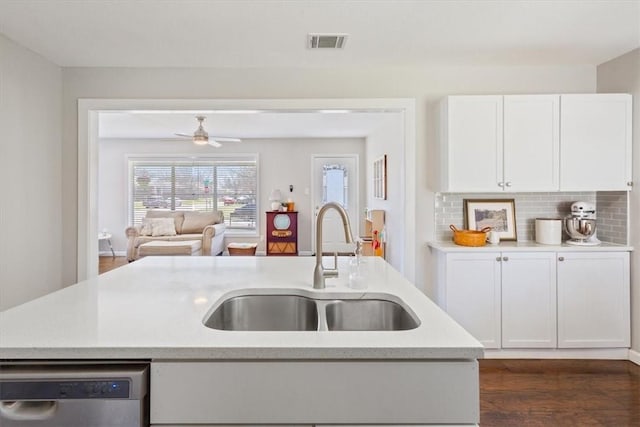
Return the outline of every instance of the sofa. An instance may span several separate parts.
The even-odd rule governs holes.
[[[198,241],[200,247],[196,254],[207,255],[220,255],[224,250],[224,238],[225,226],[223,213],[219,211],[208,212],[194,211],[181,211],[159,210],[148,210],[140,225],[126,227],[127,243],[127,258],[129,262],[140,258],[141,245],[151,242],[177,242]]]

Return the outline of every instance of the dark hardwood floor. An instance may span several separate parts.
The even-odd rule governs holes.
[[[640,426],[640,366],[627,361],[593,360],[488,360],[480,360],[480,394],[481,426],[501,426],[508,427],[531,426],[604,426],[609,427]],[[100,257],[99,268],[100,274],[129,263],[125,257],[106,257]]]
[[[480,390],[481,426],[640,426],[640,366],[628,361],[588,360],[497,360],[480,360]]]

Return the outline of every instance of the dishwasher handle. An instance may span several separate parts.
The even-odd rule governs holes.
[[[58,407],[58,401],[0,401],[0,419],[4,418],[15,421],[37,421],[51,419],[55,414]]]

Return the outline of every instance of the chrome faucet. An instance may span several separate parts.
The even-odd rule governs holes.
[[[322,206],[317,214],[316,223],[316,264],[314,272],[314,276],[313,289],[325,289],[325,277],[338,277],[337,260],[337,253],[334,254],[334,269],[325,269],[322,263],[322,256],[323,252],[322,247],[322,242],[323,218],[327,210],[333,208],[338,212],[342,220],[345,236],[346,243],[353,243],[353,239],[348,214],[341,205],[335,202],[329,202]]]

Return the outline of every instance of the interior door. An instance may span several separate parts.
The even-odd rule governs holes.
[[[350,221],[353,237],[357,238],[359,234],[358,202],[359,198],[358,167],[358,155],[325,156],[314,156],[312,172],[312,200],[315,218],[312,222],[312,246],[315,253],[316,232],[316,221],[319,210],[325,203],[332,202],[340,203],[346,210]],[[335,210],[331,209],[325,213],[323,221],[323,252],[353,252],[355,244],[346,244],[341,218]]]

